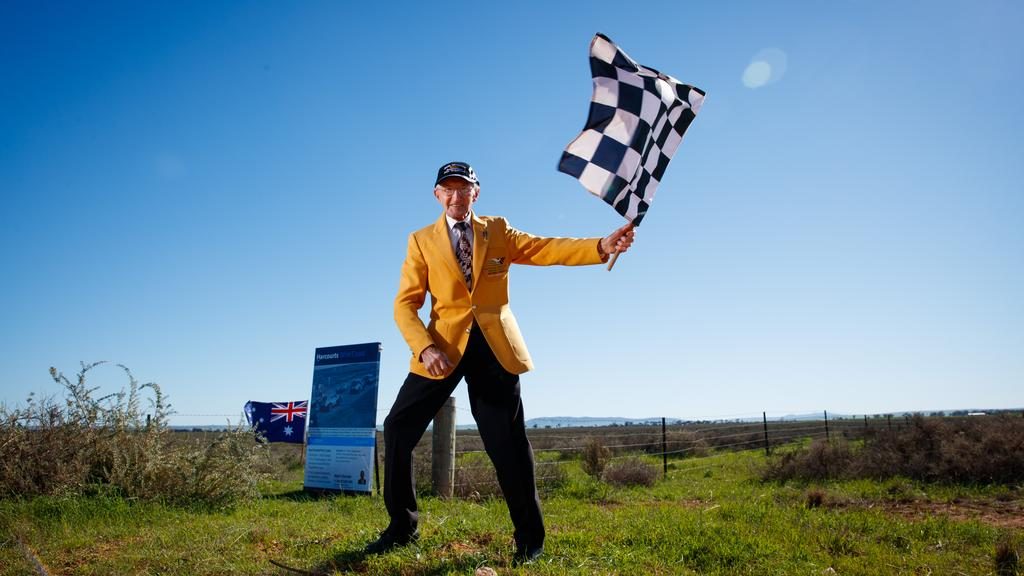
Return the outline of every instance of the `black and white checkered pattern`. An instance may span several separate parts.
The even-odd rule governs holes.
[[[704,91],[637,63],[604,35],[597,34],[590,45],[590,63],[594,89],[588,118],[583,132],[567,146],[557,169],[578,179],[589,192],[601,198],[631,222],[638,225],[644,216],[668,165],[685,132],[703,103]]]

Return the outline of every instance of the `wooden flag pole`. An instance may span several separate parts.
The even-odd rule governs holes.
[[[611,271],[620,253],[616,251],[612,256],[609,261],[607,268],[608,271]]]

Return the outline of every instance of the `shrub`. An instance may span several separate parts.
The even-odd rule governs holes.
[[[1012,537],[1004,534],[997,543],[994,557],[995,571],[998,576],[1015,576],[1018,574],[1020,559],[1017,549],[1016,543]]]
[[[457,463],[455,470],[455,480],[454,493],[456,497],[476,499],[500,495],[501,491],[494,468],[485,454],[475,453],[477,454],[465,454]]]
[[[429,453],[424,454],[417,450],[413,453],[413,470],[414,484],[418,493],[425,494],[434,494],[432,475],[432,464]],[[459,479],[456,471],[456,477],[455,481],[457,486]]]
[[[895,431],[873,430],[866,435],[863,446],[855,451],[844,441],[832,443],[816,442],[808,448],[783,453],[770,460],[762,472],[762,477],[769,480],[847,478],[884,479],[899,476],[925,481],[1011,485],[1024,481],[1024,419],[1006,416],[993,416],[958,418],[927,418],[915,414],[904,429]]]
[[[666,448],[668,453],[673,454],[684,455],[688,457],[702,457],[708,455],[709,451],[709,445],[706,439],[702,437],[699,432],[688,430],[669,430],[667,434]],[[656,452],[661,453],[660,447]]]
[[[657,468],[645,462],[639,457],[633,456],[611,462],[605,469],[602,477],[604,481],[617,486],[652,486],[655,482],[658,475]]]
[[[128,368],[118,365],[128,377],[128,388],[96,399],[96,389],[86,386],[86,374],[100,363],[82,364],[74,383],[54,368],[50,369],[51,377],[65,388],[64,402],[29,399],[26,407],[11,410],[0,406],[0,496],[27,496],[62,493],[71,494],[99,491],[117,494],[130,498],[157,499],[175,503],[222,505],[257,495],[258,465],[265,457],[265,445],[254,443],[251,433],[240,428],[217,434],[212,442],[202,444],[174,442],[167,425],[170,407],[159,386],[155,383],[139,384]],[[141,395],[146,389],[152,392],[152,413],[147,417],[140,408]]]
[[[769,460],[762,473],[762,478],[776,480],[785,480],[797,478],[821,480],[840,477],[847,472],[852,458],[851,451],[848,444],[844,441],[830,443],[823,440],[819,440],[812,443],[809,448],[783,452],[776,457]]]
[[[500,496],[502,492],[493,466],[485,455],[479,454],[465,455],[457,464],[455,471],[455,480],[454,493],[456,497],[472,499],[480,499],[493,496]],[[538,491],[543,492],[549,492],[565,485],[568,480],[568,473],[564,470],[564,462],[554,461],[538,461],[535,466],[535,478]]]
[[[827,495],[823,489],[810,489],[806,495],[806,504],[807,508],[818,508],[824,505],[826,501]]]
[[[589,475],[596,478],[600,478],[611,456],[611,451],[606,448],[599,437],[593,436],[588,438],[583,449],[583,457],[582,466],[584,471]]]
[[[567,485],[569,478],[568,473],[563,462],[554,461],[548,462],[537,462],[536,467],[536,475],[537,487],[540,492],[545,493],[550,492],[563,487]]]
[[[858,539],[854,533],[846,526],[836,529],[826,530],[817,536],[818,542],[822,549],[830,555],[834,557],[845,556],[853,556],[858,554],[856,544]]]

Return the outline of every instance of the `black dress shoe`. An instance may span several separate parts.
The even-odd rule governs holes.
[[[369,543],[364,549],[364,553],[372,555],[382,554],[392,550],[392,549],[412,543],[418,540],[419,536],[419,532],[415,532],[408,534],[396,535],[386,529],[376,541]]]
[[[543,545],[539,545],[535,546],[529,546],[522,548],[517,547],[517,549],[513,558],[513,564],[518,565],[529,564],[537,560],[543,553]]]

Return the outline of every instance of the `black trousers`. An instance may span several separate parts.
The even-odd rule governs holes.
[[[467,381],[471,409],[486,450],[493,464],[514,525],[514,538],[519,549],[533,548],[543,544],[545,534],[536,485],[532,448],[526,435],[518,375],[509,373],[498,362],[478,327],[474,324],[465,354],[453,373],[439,381],[409,373],[384,423],[385,465],[384,498],[390,518],[389,532],[398,536],[412,533],[417,528],[418,516],[414,481],[412,452],[430,422],[463,378]]]

